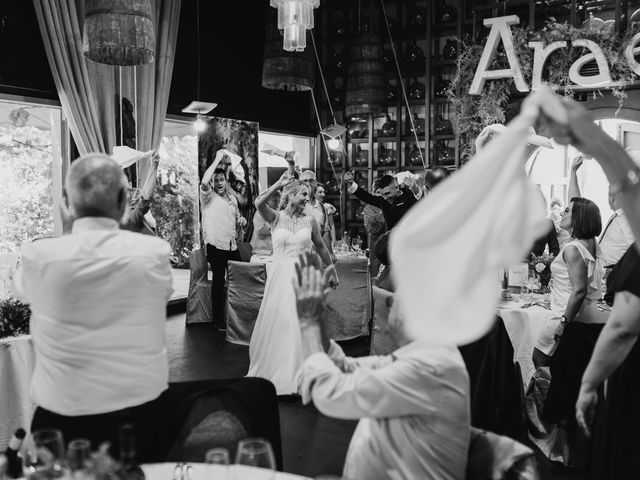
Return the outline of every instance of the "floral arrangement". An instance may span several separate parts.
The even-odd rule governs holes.
[[[29,323],[31,312],[28,306],[14,298],[9,297],[4,299],[0,300],[0,339],[5,338],[29,334]]]
[[[639,30],[640,26],[632,26],[622,36],[609,29],[594,30],[587,27],[575,27],[565,22],[561,24],[551,17],[543,29],[534,31],[524,27],[511,27],[515,52],[526,81],[531,85],[533,50],[527,45],[531,41],[541,41],[547,45],[556,41],[567,41],[567,48],[562,48],[553,52],[546,61],[543,74],[545,81],[561,90],[565,96],[573,95],[575,86],[568,77],[569,66],[586,52],[584,48],[572,46],[572,41],[580,38],[594,41],[601,49],[608,63],[613,83],[602,89],[612,92],[621,107],[626,99],[625,86],[637,78],[624,57],[625,48]],[[458,130],[461,134],[460,154],[463,161],[469,160],[474,153],[474,141],[483,128],[494,123],[504,123],[510,119],[509,104],[513,98],[522,95],[515,90],[513,79],[498,79],[487,82],[481,95],[470,95],[468,91],[474,77],[485,44],[467,40],[461,44],[456,73],[447,91],[448,100],[454,105],[458,126]],[[507,68],[508,63],[504,49],[500,48],[489,69]],[[601,91],[597,90],[596,94],[602,95]]]
[[[550,266],[555,258],[554,254],[545,253],[539,256],[531,254],[531,259],[529,263],[529,269],[538,277],[541,287],[547,289],[551,278],[551,273]]]

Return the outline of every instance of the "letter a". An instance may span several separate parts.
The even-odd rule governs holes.
[[[491,28],[472,83],[468,93],[475,95],[480,95],[486,81],[487,80],[503,78],[513,78],[518,91],[523,92],[528,92],[529,88],[523,76],[514,48],[510,25],[519,24],[519,17],[515,15],[506,16],[487,19],[483,22],[485,26],[491,26]],[[501,39],[502,41],[510,68],[506,69],[489,71],[488,68],[495,56]]]
[[[582,47],[586,48],[592,52],[581,57],[574,62],[570,68],[569,73],[569,79],[578,85],[585,86],[601,86],[611,83],[611,79],[609,67],[606,59],[600,47],[594,41],[583,39],[578,39],[573,42],[573,47]],[[595,59],[599,71],[598,75],[590,76],[584,76],[580,74],[580,69],[587,63]]]

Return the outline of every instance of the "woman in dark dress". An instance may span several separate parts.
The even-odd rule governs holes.
[[[593,449],[585,469],[585,479],[614,479],[619,480],[640,478],[640,442],[638,438],[640,431],[640,389],[637,382],[640,377],[640,342],[636,342],[640,332],[640,255],[638,245],[633,244],[612,270],[608,278],[608,290],[615,294],[613,308],[608,321],[601,333],[588,366],[584,374],[576,407],[577,422],[588,437],[593,423]],[[607,379],[606,400],[598,404],[600,388]]]

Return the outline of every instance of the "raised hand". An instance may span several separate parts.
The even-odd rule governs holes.
[[[324,280],[319,257],[314,253],[309,252],[299,256],[299,260],[296,266],[296,278],[293,279],[293,285],[296,297],[296,304],[299,320],[302,327],[319,326],[325,297],[324,286]]]
[[[283,174],[278,181],[279,187],[283,187],[287,185],[293,181],[294,177],[287,171],[283,173]]]
[[[346,185],[349,186],[353,183],[354,179],[353,173],[349,171],[348,171],[344,173],[343,180]]]
[[[583,155],[578,155],[574,160],[571,166],[572,171],[576,172],[582,165],[584,160],[584,159]]]

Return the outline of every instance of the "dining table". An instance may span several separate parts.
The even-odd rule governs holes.
[[[526,299],[514,294],[509,300],[501,300],[498,305],[497,314],[502,320],[512,343],[514,354],[514,362],[519,362],[521,371],[523,383],[526,389],[535,372],[532,357],[536,342],[547,320],[552,318],[554,314],[550,309],[548,302],[545,302],[542,295],[537,295]]]
[[[176,478],[175,474],[176,470],[176,463],[157,463],[155,464],[143,464],[142,468],[145,474],[146,480],[261,480],[310,480],[310,478],[289,473],[275,471],[267,469],[254,467],[243,465],[224,465],[197,463],[188,464],[190,468],[186,469],[187,474],[182,477]]]

